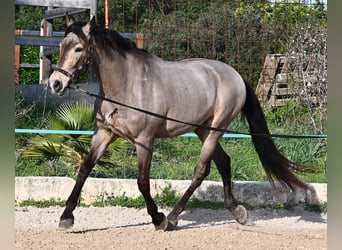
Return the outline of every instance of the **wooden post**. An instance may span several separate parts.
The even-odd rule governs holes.
[[[20,48],[21,50],[20,45],[15,45],[15,73],[14,71],[15,75],[15,84],[19,84],[20,78]],[[21,33],[21,31],[19,30],[15,30],[15,35],[20,35]]]
[[[109,28],[110,20],[110,7],[109,0],[106,0],[105,3],[105,28],[107,29]]]
[[[40,76],[39,83],[46,83],[47,80],[51,72],[51,56],[45,56],[44,53],[44,48],[42,45],[40,48],[40,58],[41,56],[40,63]],[[47,37],[45,36],[52,36],[52,25],[51,21],[44,18],[42,22],[42,25],[41,36]]]
[[[39,80],[39,84],[42,84],[43,82],[46,78],[46,58],[43,54],[44,48],[43,50],[43,46],[40,46],[40,65]],[[47,20],[48,19],[44,18],[41,24],[41,36],[46,36],[47,30]]]
[[[144,35],[140,33],[139,32],[136,36],[137,43],[137,47],[139,48],[143,48],[144,46]]]

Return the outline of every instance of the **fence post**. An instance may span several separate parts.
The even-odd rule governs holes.
[[[144,46],[144,35],[140,33],[139,32],[136,36],[137,43],[137,47],[139,48],[143,48]]]
[[[49,77],[51,70],[51,56],[45,56],[44,53],[44,47],[42,46],[40,46],[40,76],[39,83],[41,84],[46,83],[48,77]],[[42,21],[42,23],[41,36],[45,36],[44,37],[48,36],[52,36],[52,25],[51,21],[44,18]],[[51,7],[47,8],[50,9],[50,8]]]
[[[15,45],[15,73],[14,71],[15,75],[15,84],[19,84],[20,76],[20,49],[21,51],[20,45]],[[15,35],[19,35],[21,34],[20,30],[15,30]]]

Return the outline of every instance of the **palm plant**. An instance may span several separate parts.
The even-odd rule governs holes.
[[[31,158],[42,161],[47,160],[59,161],[62,158],[74,165],[76,163],[76,169],[78,169],[84,161],[86,156],[89,152],[91,141],[91,135],[81,134],[40,134],[28,140],[29,142],[29,146],[23,153],[22,157]],[[53,115],[49,115],[45,120],[46,128],[52,130],[92,130],[94,127],[94,117],[93,106],[85,102],[71,102],[62,104]],[[116,151],[128,148],[128,142],[122,139],[119,139],[110,146],[109,151]],[[105,167],[112,167],[115,165],[109,159],[107,154],[98,163],[99,165]]]

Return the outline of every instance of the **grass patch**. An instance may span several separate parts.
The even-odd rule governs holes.
[[[327,211],[327,202],[323,202],[325,203],[315,205],[311,204],[310,206],[308,203],[305,207],[306,210],[313,212],[322,213],[326,213]]]
[[[98,200],[89,205],[82,202],[78,203],[78,207],[88,207],[92,206],[96,207],[117,206],[131,208],[143,209],[146,208],[145,202],[142,196],[135,198],[131,198],[124,195],[119,197],[109,196],[103,200]],[[44,208],[56,206],[65,207],[66,201],[64,200],[59,200],[51,199],[49,200],[39,201],[29,200],[25,200],[16,204],[20,207],[25,207],[32,206],[40,208]],[[186,205],[186,209],[196,208],[211,209],[223,209],[224,205],[223,202],[202,201],[195,198],[191,198]],[[153,197],[158,207],[163,208],[172,208],[180,197],[176,196],[169,200],[165,200],[165,197]],[[327,202],[322,204],[316,205],[305,204],[305,210],[312,212],[321,213],[327,213]],[[274,209],[291,209],[293,205],[289,206],[285,204],[279,203],[278,204],[268,207]],[[248,210],[252,210],[258,208],[269,208],[267,207],[252,207],[242,203],[242,205]]]
[[[78,206],[84,207],[93,206],[97,207],[116,206],[141,209],[146,207],[145,202],[143,196],[139,196],[136,198],[131,198],[124,195],[116,197],[109,195],[103,195],[95,201],[89,205],[84,204],[81,198]],[[173,191],[171,185],[167,185],[160,193],[153,197],[158,207],[162,208],[166,208],[173,207],[180,198],[180,196],[176,195],[174,189]],[[64,200],[59,200],[51,199],[49,200],[39,201],[29,200],[25,200],[16,204],[20,207],[33,206],[40,208],[44,208],[52,206],[58,206],[65,207],[66,201]],[[223,202],[219,202],[201,201],[197,199],[193,198],[187,202],[186,208],[197,208],[218,209],[223,208]]]
[[[97,207],[114,206],[118,206],[138,208],[146,208],[145,202],[143,196],[140,196],[136,198],[130,198],[123,194],[122,196],[116,197],[112,196],[100,197],[96,201],[91,204]],[[175,194],[175,192],[169,184],[161,192],[161,193],[154,196],[154,200],[159,207],[164,208],[173,207],[176,203],[181,197]],[[195,198],[191,198],[186,205],[187,208],[201,208],[216,209],[223,208],[223,202],[202,201]]]
[[[19,207],[33,206],[35,207],[42,208],[46,208],[52,206],[57,206],[64,207],[66,203],[67,202],[63,200],[59,200],[52,199],[48,200],[39,201],[29,200],[25,200],[19,203],[18,204]]]

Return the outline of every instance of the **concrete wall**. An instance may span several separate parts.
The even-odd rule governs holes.
[[[48,89],[46,84],[30,84],[28,85],[22,84],[16,86],[16,95],[24,99],[25,103],[39,103],[43,104],[45,103],[49,105],[59,105],[65,102],[74,101],[86,101],[90,103],[94,103],[95,99],[94,97],[89,96],[82,92],[73,90],[67,89],[65,95],[61,96],[52,95]],[[96,83],[82,83],[84,84],[79,84],[81,88],[88,91],[93,93],[98,94],[99,89],[99,85]]]
[[[280,204],[294,205],[304,203],[315,205],[321,204],[327,202],[327,184],[310,184],[310,189],[306,191],[301,190],[297,192],[286,192],[279,187],[279,192],[274,191],[268,182],[242,182],[238,181],[233,184],[233,194],[238,201],[253,207],[270,206]],[[75,182],[73,179],[66,177],[15,177],[15,198],[16,202],[20,202],[24,200],[34,200],[38,201],[54,199],[57,200],[66,200],[70,194]],[[83,188],[81,196],[84,203],[89,204],[107,196],[125,196],[134,198],[141,195],[138,189],[136,180],[132,179],[115,179],[93,178],[88,178]],[[223,201],[223,191],[222,182],[204,181],[201,186],[197,189],[193,196],[200,200],[215,201]],[[183,194],[190,184],[190,180],[157,180],[151,179],[151,192],[153,196],[161,192],[166,187],[170,185],[176,194]]]

